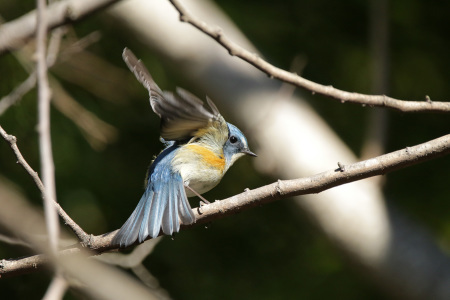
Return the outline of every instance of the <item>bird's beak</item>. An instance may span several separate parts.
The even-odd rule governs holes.
[[[242,151],[242,153],[255,157],[257,157],[257,155],[248,149],[246,149]]]

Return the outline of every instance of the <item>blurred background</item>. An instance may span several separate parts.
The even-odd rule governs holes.
[[[203,196],[212,201],[220,199],[282,179],[308,176],[337,167],[337,161],[350,162],[352,155],[359,160],[415,145],[449,133],[450,119],[446,114],[410,114],[345,104],[281,84],[232,57],[212,40],[198,33],[188,25],[179,23],[178,16],[169,3],[163,3],[171,13],[164,15],[166,8],[157,8],[163,1],[124,1],[76,23],[59,28],[60,44],[56,61],[49,71],[52,93],[52,133],[58,201],[65,210],[86,232],[97,235],[118,229],[126,220],[141,197],[147,167],[162,148],[159,138],[159,118],[150,110],[147,92],[127,69],[121,58],[123,48],[128,47],[143,60],[162,89],[172,90],[179,85],[202,98],[208,93],[227,120],[242,128],[258,158],[243,158],[231,168],[219,186]],[[186,2],[186,6],[212,25],[219,24],[234,40],[262,56],[274,65],[300,74],[310,80],[353,92],[386,94],[399,99],[424,101],[427,94],[435,101],[448,101],[450,76],[450,41],[448,37],[450,2],[414,0],[406,1],[218,1]],[[394,276],[388,259],[376,267],[348,249],[346,242],[338,242],[314,213],[298,204],[302,199],[280,201],[177,234],[174,238],[164,237],[143,263],[172,299],[361,299],[414,298],[403,291],[409,285],[389,285],[384,275]],[[386,209],[385,217],[400,216],[412,237],[417,233],[448,263],[450,248],[449,156],[390,173],[369,183],[381,193],[377,205]],[[313,143],[301,137],[284,137],[284,132],[260,134],[260,123],[271,117],[269,109],[262,112],[250,93],[256,91],[274,96],[260,102],[271,107],[282,106],[285,98],[307,107],[306,111],[328,127],[326,135],[320,133],[317,123],[303,123],[312,136],[331,142],[315,149]],[[0,106],[0,124],[8,133],[18,137],[18,145],[28,163],[37,171],[40,165],[36,130],[37,116],[37,89],[33,88],[11,107]],[[33,67],[34,41],[17,50],[0,56],[0,97],[5,97],[27,79]],[[41,195],[30,178],[17,163],[8,143],[0,140],[0,180],[17,189],[34,205],[41,206]],[[313,170],[306,167],[296,173],[287,170],[275,159],[276,153],[290,155],[289,143],[300,143],[302,149],[322,153],[323,148],[334,153],[344,146],[348,153],[331,158],[334,163]],[[52,278],[50,273],[42,272],[0,280],[2,299],[40,299]],[[3,22],[8,22],[34,9],[35,1],[1,1],[0,12]],[[0,259],[13,258],[33,254],[27,248],[0,242]],[[83,299],[79,293],[69,290],[64,299]],[[331,157],[325,152],[313,162],[316,166]],[[295,127],[284,126],[284,131],[297,134]],[[182,34],[171,26],[182,26],[186,33]],[[425,293],[417,296],[421,299],[433,299]],[[198,206],[198,199],[191,199],[192,206]],[[411,261],[421,261],[423,257],[411,257]],[[281,136],[288,146],[277,141]],[[389,222],[394,229],[397,219]]]

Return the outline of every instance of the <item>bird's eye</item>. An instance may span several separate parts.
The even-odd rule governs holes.
[[[235,136],[231,136],[230,139],[229,139],[232,144],[236,143],[238,140]]]

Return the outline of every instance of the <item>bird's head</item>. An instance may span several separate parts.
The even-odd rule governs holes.
[[[235,126],[227,122],[229,132],[227,141],[225,143],[223,148],[224,154],[226,161],[226,170],[239,158],[246,154],[252,156],[256,157],[257,155],[251,151],[250,151],[247,140],[243,133]]]

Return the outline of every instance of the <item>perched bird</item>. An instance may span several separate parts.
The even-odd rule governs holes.
[[[218,184],[228,169],[237,159],[246,154],[256,156],[249,148],[247,140],[241,131],[235,126],[226,122],[212,101],[207,97],[208,107],[201,100],[181,88],[177,88],[175,93],[161,91],[144,65],[129,49],[125,48],[122,56],[128,67],[149,92],[150,96],[150,104],[154,112],[161,118],[160,133],[167,146],[156,158],[152,163],[148,171],[146,189],[133,213],[114,237],[113,244],[126,247],[138,241],[142,242],[149,237],[158,237],[161,228],[164,234],[169,235],[179,231],[180,224],[190,224],[196,221],[187,198],[193,196],[197,196],[210,190]]]

